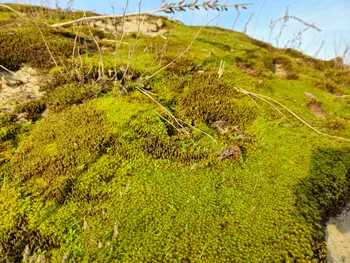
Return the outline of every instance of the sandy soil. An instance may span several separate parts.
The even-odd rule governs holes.
[[[350,203],[345,210],[338,216],[333,218],[330,218],[327,224],[326,239],[327,241],[329,261],[331,263],[350,263]]]
[[[279,76],[284,77],[288,76],[287,75],[287,73],[285,69],[284,69],[282,64],[275,64],[274,69],[274,73]]]
[[[127,17],[124,21],[121,19],[104,19],[91,21],[88,25],[95,28],[117,35],[123,33],[121,32],[128,33],[132,33],[140,31],[142,34],[152,36],[157,36],[165,34],[167,32],[164,28],[164,23],[162,18],[158,17],[159,18],[149,16],[144,19],[143,15],[140,17],[135,16],[131,17]],[[124,27],[123,26],[124,23]]]
[[[0,71],[0,112],[10,112],[14,109],[16,105],[32,100],[40,98],[44,93],[40,91],[40,86],[43,80],[44,76],[40,74],[37,70],[27,66],[24,66],[23,68],[16,72],[12,74],[8,72],[4,71]]]

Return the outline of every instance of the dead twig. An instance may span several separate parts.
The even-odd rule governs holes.
[[[331,138],[348,142],[350,142],[350,139],[345,138],[324,133],[318,130],[304,120],[287,107],[283,104],[276,100],[270,97],[263,95],[250,92],[241,88],[234,87],[237,91],[242,93],[245,94],[249,94],[261,99],[262,98],[266,100],[269,100],[277,104],[283,108],[291,114],[297,119],[309,128],[316,132],[317,133],[323,136]]]

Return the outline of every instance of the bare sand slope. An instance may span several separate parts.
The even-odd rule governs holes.
[[[145,35],[154,36],[164,35],[168,31],[164,27],[164,22],[161,17],[157,17],[147,16],[148,17],[140,16],[141,17],[135,16],[131,17],[126,17],[125,20],[121,19],[107,19],[95,20],[88,23],[89,26],[114,34],[118,35],[124,33],[135,33],[139,32]]]
[[[330,218],[327,224],[327,228],[326,235],[329,257],[329,263],[350,263],[350,204],[349,204],[340,215],[336,217]]]

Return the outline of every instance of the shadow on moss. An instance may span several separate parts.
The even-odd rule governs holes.
[[[311,158],[309,178],[304,181],[298,186],[297,195],[298,197],[297,206],[304,220],[313,227],[314,253],[319,262],[327,262],[327,252],[325,244],[325,237],[324,226],[329,217],[339,214],[341,211],[350,200],[350,148],[342,148],[338,149],[326,148],[322,148],[314,151]]]

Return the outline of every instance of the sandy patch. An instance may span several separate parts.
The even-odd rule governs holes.
[[[327,229],[326,236],[328,251],[329,263],[350,263],[350,204],[339,216],[331,218],[329,220],[327,223]]]
[[[287,74],[287,71],[284,69],[282,64],[276,64],[275,63],[273,72],[277,75],[281,77],[286,78]]]
[[[32,100],[40,98],[44,93],[40,91],[40,85],[42,84],[44,76],[39,73],[36,69],[26,66],[23,67],[23,68],[16,72],[12,74],[8,72],[4,71],[0,71],[0,112],[12,112],[16,105]]]
[[[128,33],[136,33],[140,30],[141,34],[152,36],[157,36],[165,34],[167,31],[164,27],[164,22],[162,18],[149,16],[144,19],[144,15],[139,18],[138,16],[134,16],[128,17],[123,21],[123,19],[110,18],[106,19],[96,20],[88,22],[88,26],[90,26],[103,31],[117,35],[123,33],[121,32]]]

